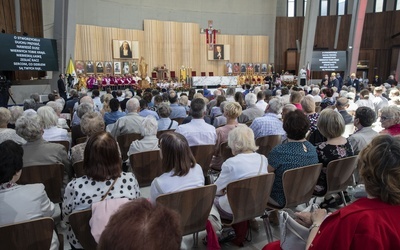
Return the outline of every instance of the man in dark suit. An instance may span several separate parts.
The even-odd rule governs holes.
[[[59,80],[57,82],[58,87],[58,91],[60,95],[65,101],[67,100],[67,96],[66,89],[64,81],[65,76],[64,74],[60,74],[59,76]]]
[[[350,77],[347,83],[347,86],[350,86],[355,88],[358,93],[360,91],[359,80],[356,78],[355,73],[352,73],[350,76]]]
[[[345,110],[347,109],[349,105],[348,102],[349,102],[347,98],[343,97],[339,98],[338,98],[336,103],[336,107],[338,111],[342,116],[344,120],[346,125],[348,124],[352,124],[353,122],[353,117]]]

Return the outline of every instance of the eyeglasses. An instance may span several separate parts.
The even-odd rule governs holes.
[[[380,121],[384,121],[387,120],[392,119],[395,117],[391,117],[381,116],[380,119]]]

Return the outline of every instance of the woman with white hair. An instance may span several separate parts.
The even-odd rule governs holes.
[[[63,109],[62,103],[59,101],[49,101],[46,105],[46,106],[50,106],[56,113],[58,117],[57,126],[57,127],[65,129],[69,129],[69,127],[67,123],[66,119],[61,117],[61,113]]]
[[[24,139],[17,135],[15,130],[13,129],[7,128],[7,124],[8,124],[11,118],[11,113],[7,108],[1,107],[0,108],[0,143],[1,143],[7,140],[11,140],[19,144],[25,144],[26,142]]]
[[[255,152],[258,148],[255,144],[253,131],[245,125],[241,124],[229,132],[228,137],[228,145],[231,149],[234,156],[228,159],[222,164],[220,176],[216,181],[217,189],[216,196],[214,203],[223,219],[232,219],[232,211],[225,192],[228,184],[234,181],[245,178],[256,176],[256,175],[268,173],[267,166],[268,168],[268,161],[265,156]]]
[[[142,152],[154,150],[159,150],[158,143],[157,133],[158,129],[158,123],[154,116],[149,115],[141,122],[141,126],[140,128],[141,134],[144,138],[140,140],[136,140],[131,143],[128,153],[128,157],[132,154]]]
[[[68,131],[64,129],[60,128],[57,127],[58,117],[55,111],[51,107],[47,106],[44,106],[39,108],[37,112],[38,114],[42,119],[44,126],[44,128],[43,139],[47,141],[71,141],[70,137],[68,135]]]

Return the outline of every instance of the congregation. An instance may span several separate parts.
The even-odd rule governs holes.
[[[364,220],[346,239],[335,245],[340,249],[371,243],[380,250],[400,245],[400,238],[395,233],[400,228],[393,224],[379,226],[380,233],[391,238],[382,244],[383,238],[365,241],[364,236],[377,231],[359,233],[374,220],[384,220],[385,216],[397,217],[400,202],[397,191],[400,187],[393,178],[398,178],[400,141],[396,136],[400,134],[400,92],[396,82],[365,86],[351,76],[347,81],[340,81],[333,72],[330,78],[322,80],[320,85],[288,86],[278,81],[254,85],[244,84],[242,90],[231,87],[218,86],[215,90],[193,88],[186,92],[166,88],[113,90],[108,88],[104,91],[97,89],[90,91],[71,89],[66,100],[55,91],[48,95],[49,101],[41,103],[38,94],[34,93],[20,106],[0,109],[0,205],[0,225],[49,216],[54,218],[61,217],[61,225],[67,228],[67,239],[72,249],[83,249],[82,245],[72,227],[69,218],[74,212],[87,209],[104,200],[124,200],[119,211],[112,217],[103,234],[96,239],[100,249],[111,249],[114,236],[119,238],[118,228],[133,208],[142,213],[153,213],[152,208],[169,220],[169,225],[160,222],[163,216],[155,216],[159,221],[152,224],[159,228],[177,224],[178,215],[157,205],[159,196],[211,184],[216,184],[215,199],[209,216],[214,219],[207,233],[216,235],[221,244],[230,241],[239,246],[245,245],[243,231],[248,229],[248,224],[226,228],[222,228],[224,220],[232,220],[234,216],[227,194],[227,184],[238,180],[269,173],[275,174],[269,203],[284,208],[286,201],[283,184],[284,173],[289,170],[320,163],[322,167],[313,194],[325,198],[319,205],[322,209],[338,209],[337,213],[327,216],[326,210],[319,209],[312,215],[298,214],[306,218],[310,233],[307,244],[308,248],[324,249],[323,241],[330,241],[334,250],[335,233],[344,234],[339,228],[344,226],[340,214],[352,217],[354,222]],[[331,161],[359,155],[355,184],[366,183],[360,200],[354,201],[349,193],[327,195],[327,167]],[[18,180],[29,166],[57,164],[63,164],[61,212],[46,193],[44,184],[23,184]],[[157,172],[148,185],[143,185],[133,159],[140,153],[157,151],[160,158]],[[179,249],[182,232],[172,230],[168,249]],[[261,151],[262,140],[277,138],[268,151]],[[59,243],[54,231],[51,249],[58,249]],[[380,216],[368,210],[368,205],[379,210]],[[274,241],[265,249],[280,249]],[[366,213],[367,218],[355,217],[354,212]],[[193,149],[203,145],[201,155]],[[161,247],[159,243],[154,235],[154,246]],[[355,202],[346,207],[339,207],[346,202]],[[77,172],[80,163],[84,172]],[[208,235],[205,244],[212,244]],[[145,186],[151,186],[146,196]],[[225,152],[225,146],[229,149],[229,157]],[[139,234],[132,234],[139,241]],[[151,203],[139,198],[147,198]]]

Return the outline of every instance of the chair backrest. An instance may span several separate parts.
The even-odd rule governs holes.
[[[214,184],[200,187],[172,193],[160,195],[156,200],[157,203],[163,205],[176,211],[180,214],[181,219],[181,223],[183,235],[186,235],[201,231],[205,229],[208,217],[212,207],[217,187]]]
[[[353,180],[352,175],[357,166],[357,156],[353,156],[344,158],[334,160],[328,163],[326,175],[327,175],[327,194],[340,192],[346,190],[349,185],[351,185]]]
[[[51,143],[55,143],[63,145],[67,153],[68,153],[70,146],[70,142],[68,141],[50,141]]]
[[[176,71],[170,71],[170,76],[171,78],[175,78],[176,77],[175,72]]]
[[[53,218],[47,217],[31,220],[17,223],[3,226],[0,227],[0,240],[2,249],[24,249],[37,250],[50,249],[53,233],[54,227],[54,223]]]
[[[26,184],[41,183],[45,186],[45,190],[50,200],[54,203],[58,203],[62,202],[62,195],[61,190],[63,183],[64,165],[60,163],[54,163],[56,164],[41,165],[29,166],[23,167],[22,172],[20,178],[18,182],[20,184]]]
[[[174,129],[170,129],[168,130],[162,130],[157,132],[157,138],[161,138],[159,137],[164,133],[169,132],[173,132],[176,130]]]
[[[77,138],[76,141],[76,145],[79,144],[86,142],[87,138],[88,137],[79,137],[81,138]]]
[[[144,137],[140,134],[134,133],[129,133],[131,134],[126,134],[118,136],[117,137],[117,141],[119,145],[123,161],[126,161],[128,158],[127,154],[129,150],[130,144],[135,140],[139,140],[143,138]]]
[[[73,169],[75,173],[75,177],[77,178],[81,177],[86,174],[85,173],[83,167],[83,161],[78,161],[73,164]]]
[[[94,239],[91,233],[91,229],[89,223],[90,220],[92,216],[92,210],[90,209],[86,209],[88,210],[84,210],[73,212],[69,217],[69,222],[75,235],[79,242],[85,250],[94,250],[97,248],[97,244]]]
[[[215,145],[198,145],[196,146],[191,146],[190,148],[195,158],[197,163],[202,167],[204,175],[206,176],[208,171],[210,167],[210,165],[214,151]]]
[[[176,118],[170,119],[175,121],[179,124],[178,125],[182,124],[182,123],[185,118],[183,117],[178,117],[180,118]]]
[[[163,173],[161,163],[161,154],[160,150],[152,150],[154,151],[149,151],[132,154],[129,156],[130,162],[133,172],[135,176],[138,181],[140,187],[145,187],[150,185],[154,178],[158,177]]]
[[[252,119],[251,121],[247,121],[246,124],[249,128],[250,127],[253,121]]]
[[[214,76],[214,73],[213,72],[209,72],[209,76]]]
[[[201,76],[206,76],[206,72],[201,72]]]
[[[223,222],[229,225],[245,221],[254,218],[263,214],[267,205],[268,200],[271,192],[275,176],[272,172],[267,174],[257,175],[257,176],[246,178],[232,182],[227,185],[227,196],[231,209],[232,209],[233,219],[230,223]]]
[[[294,207],[300,204],[309,202],[312,197],[314,189],[321,171],[322,167],[322,163],[317,163],[319,164],[315,164],[293,169],[285,171],[282,178],[283,186],[284,193],[286,201],[285,207]]]
[[[234,156],[230,147],[228,147],[228,142],[223,142],[222,144],[221,142],[220,149],[221,155],[223,159],[223,161],[225,161],[230,158]]]
[[[192,71],[192,77],[195,77],[196,75],[196,71]]]
[[[281,143],[281,140],[282,136],[280,135],[270,135],[266,136],[260,137],[256,139],[256,145],[260,147],[259,148],[257,151],[257,152],[266,156],[267,157],[270,151],[277,145]]]

